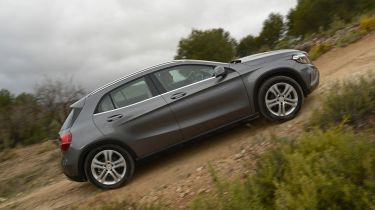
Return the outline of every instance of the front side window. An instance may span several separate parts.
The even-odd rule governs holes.
[[[142,78],[131,82],[126,85],[115,90],[110,94],[112,98],[114,104],[116,108],[118,108],[130,105],[147,99],[152,97],[152,94],[148,85],[147,84],[146,79]]]
[[[182,66],[177,66],[162,70],[154,74],[159,81],[165,89],[166,91],[170,91],[181,87],[201,81],[210,78],[214,75],[214,67],[210,66],[202,65],[180,65]]]

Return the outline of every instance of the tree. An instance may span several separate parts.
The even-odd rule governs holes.
[[[238,57],[242,57],[250,55],[258,52],[261,47],[260,37],[255,37],[251,35],[249,35],[241,39],[237,47],[237,55]]]
[[[12,109],[14,101],[14,96],[7,90],[3,89],[1,90],[0,91],[0,151],[5,148],[11,145],[10,138],[10,133],[9,131],[11,127],[10,123],[10,118],[11,114],[10,110]]]
[[[42,105],[47,116],[49,116],[51,120],[54,120],[60,127],[64,122],[66,117],[69,113],[70,109],[69,106],[73,103],[79,99],[84,96],[85,92],[83,88],[77,85],[75,85],[72,79],[64,80],[46,78],[43,82],[36,87],[35,95],[38,103]]]
[[[193,29],[190,35],[186,38],[182,38],[179,42],[177,54],[174,59],[196,59],[217,61],[226,62],[230,61],[234,58],[235,54],[236,41],[231,37],[229,33],[220,28],[216,29],[206,30],[197,30]]]
[[[6,148],[13,147],[17,145],[26,145],[57,137],[58,132],[70,110],[69,106],[77,100],[84,96],[84,91],[81,87],[74,85],[72,80],[65,81],[56,79],[55,80],[46,78],[42,83],[38,85],[34,94],[22,93],[17,96],[13,96],[8,90],[0,90],[0,151]]]
[[[5,89],[1,89],[0,92],[0,111],[2,111],[12,105],[14,98],[14,97],[9,91]]]
[[[262,42],[262,44],[267,46],[272,49],[276,46],[277,42],[281,39],[284,32],[284,25],[283,16],[279,14],[271,13],[268,18],[264,21],[262,30],[259,36]]]
[[[43,110],[41,106],[37,102],[36,98],[32,94],[24,93],[20,93],[14,100],[13,106],[11,112],[9,123],[10,127],[9,131],[10,133],[10,147],[14,147],[18,144],[23,144],[25,145],[41,141],[46,137],[46,132],[44,128],[43,121]]]
[[[335,0],[298,0],[297,6],[289,12],[287,16],[288,34],[295,36],[302,36],[313,33],[317,32],[321,29],[327,29],[332,22],[336,19],[342,20],[346,22],[350,21],[354,17],[364,13],[364,12],[373,10],[375,7],[375,0],[343,0],[339,1]]]

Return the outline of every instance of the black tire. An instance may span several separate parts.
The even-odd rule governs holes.
[[[259,89],[258,94],[258,104],[259,110],[263,116],[269,120],[273,121],[282,122],[290,120],[296,117],[301,108],[304,101],[304,97],[302,89],[300,85],[293,79],[289,77],[285,76],[275,76],[270,78],[263,82]],[[296,92],[291,93],[290,96],[295,93],[298,97],[298,101],[297,101],[294,109],[290,109],[290,113],[286,113],[283,117],[274,113],[275,111],[271,109],[272,111],[267,107],[266,103],[266,93],[271,94],[269,92],[270,88],[277,84],[283,86],[283,84],[287,84],[292,86]],[[276,98],[272,100],[281,100],[284,102],[284,96],[282,96],[282,99],[278,99]],[[289,106],[293,108],[291,105],[283,105],[285,106]],[[276,107],[280,109],[280,105],[276,105],[279,107]]]
[[[134,161],[130,153],[120,146],[111,144],[109,145],[103,145],[96,148],[90,151],[85,160],[84,167],[86,176],[89,182],[98,187],[102,189],[113,189],[121,187],[125,185],[129,180],[132,176],[134,172]],[[123,177],[113,184],[105,184],[100,182],[95,178],[91,169],[91,164],[95,156],[106,150],[112,150],[122,155],[122,156],[125,160],[126,164],[126,169]]]

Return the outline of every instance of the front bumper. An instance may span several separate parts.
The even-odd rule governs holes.
[[[320,80],[320,75],[319,71],[316,66],[312,65],[309,65],[306,69],[306,73],[307,73],[309,78],[308,80],[309,82],[307,84],[307,91],[306,95],[310,94],[312,92],[319,86]]]
[[[320,80],[320,73],[318,69],[314,66],[312,67],[313,69],[310,74],[311,78],[310,87],[310,93],[318,87]]]

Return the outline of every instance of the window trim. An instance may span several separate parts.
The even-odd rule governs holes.
[[[177,91],[177,90],[181,90],[181,89],[195,85],[199,83],[201,83],[214,79],[216,79],[216,77],[211,77],[203,80],[201,80],[197,82],[186,85],[185,86],[174,89],[173,90],[162,93],[162,95]]]
[[[155,98],[160,96],[161,95],[158,95],[154,96],[150,98],[134,103],[126,106],[121,107],[106,111],[102,112],[98,112],[94,113],[94,116],[103,114],[115,111],[122,109],[123,109],[139,104],[144,102]]]
[[[155,87],[155,86],[152,81],[151,78],[148,77],[151,75],[147,74],[149,75],[144,75],[137,78],[135,78],[115,88],[110,90],[103,95],[99,100],[94,110],[94,115],[110,112],[116,110],[134,105],[139,103],[156,97],[159,95],[160,95]],[[138,102],[121,107],[117,107],[114,102],[111,93],[113,92],[120,88],[121,88],[143,77],[152,95],[152,97],[148,98]],[[98,110],[100,105],[104,99],[107,95],[108,95],[111,100],[112,106],[113,104],[114,109],[108,110],[109,111],[99,112]]]

